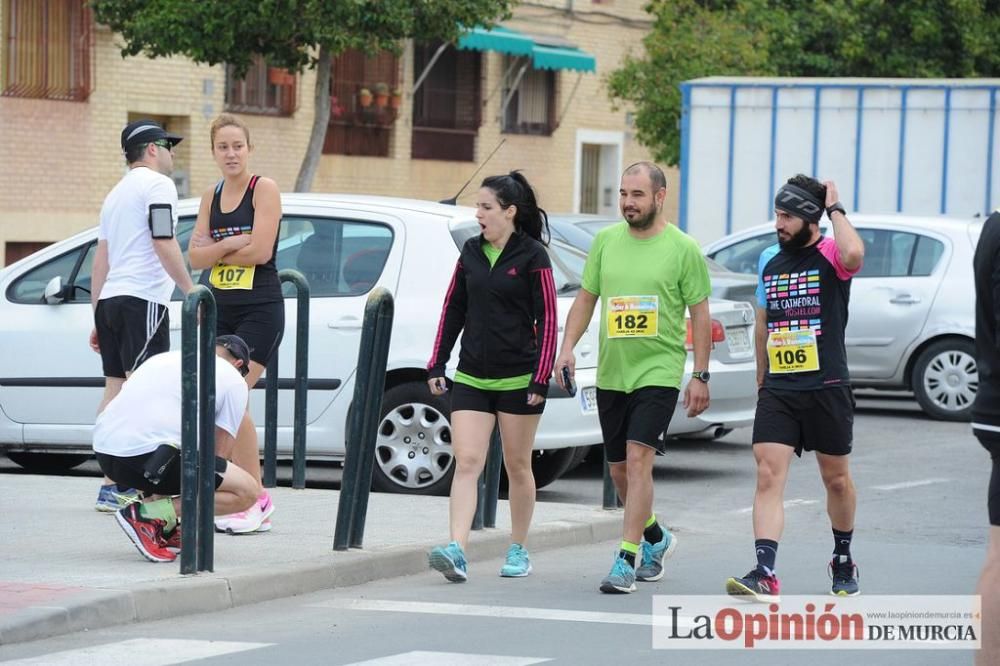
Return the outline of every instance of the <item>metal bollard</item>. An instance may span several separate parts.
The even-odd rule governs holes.
[[[279,272],[280,282],[291,282],[296,287],[297,297],[295,382],[293,442],[293,476],[292,487],[298,489],[305,488],[307,408],[308,380],[308,338],[310,289],[307,281],[303,275],[296,270],[286,269]]]
[[[375,288],[369,296],[366,304],[359,349],[354,395],[348,421],[345,462],[337,514],[333,550],[345,550],[349,547],[361,548],[374,461],[378,422],[380,416],[394,309],[393,298],[385,288]]]
[[[490,528],[496,528],[496,518],[499,493],[499,485],[503,461],[502,442],[498,424],[494,429],[491,438],[484,471],[480,478],[479,487],[483,490],[478,495],[478,500],[473,529]]]
[[[619,498],[610,473],[610,469],[605,452],[603,459],[603,509],[610,510],[618,508],[622,506],[621,502]]]
[[[270,360],[266,368],[265,412],[264,462],[262,476],[262,483],[265,488],[276,488],[277,444],[278,382],[279,368],[279,356],[277,351]]]
[[[284,269],[278,273],[281,283],[290,282],[295,286],[297,297],[296,334],[296,353],[294,387],[293,450],[293,475],[292,488],[305,488],[308,378],[308,337],[310,288],[305,277],[296,270]],[[263,486],[269,488],[276,486],[278,394],[279,386],[279,355],[276,351],[268,364],[265,379],[265,437],[264,441]]]
[[[215,345],[216,313],[215,300],[209,288],[198,285],[186,296],[182,310],[182,488],[182,516],[187,517],[188,528],[182,540],[180,572],[184,574],[214,570],[214,558],[215,380]],[[202,310],[199,358],[198,308]]]

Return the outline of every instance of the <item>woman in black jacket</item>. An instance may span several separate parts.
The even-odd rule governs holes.
[[[467,580],[467,565],[464,553],[477,502],[477,481],[484,467],[492,431],[499,420],[507,475],[512,525],[512,541],[500,576],[521,577],[530,574],[531,566],[525,543],[535,503],[535,486],[531,465],[534,438],[543,410],[555,358],[557,335],[556,291],[543,235],[548,236],[547,214],[537,205],[534,191],[523,175],[517,172],[485,179],[476,198],[477,216],[482,233],[465,243],[448,288],[428,370],[430,391],[436,396],[448,391],[444,369],[459,333],[463,331],[458,367],[453,383],[451,419],[455,465],[450,501],[450,544],[434,548],[429,555],[430,565],[454,583]]]

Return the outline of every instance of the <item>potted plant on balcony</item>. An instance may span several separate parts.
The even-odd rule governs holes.
[[[284,86],[288,86],[293,84],[295,79],[294,75],[286,69],[277,67],[268,67],[268,80],[271,85]]]
[[[400,87],[393,90],[392,96],[390,102],[391,108],[395,109],[399,109],[402,105],[403,95],[403,91]]]
[[[358,93],[358,102],[362,108],[367,108],[371,105],[373,97],[371,91],[367,88],[361,88]]]
[[[383,82],[377,82],[374,88],[375,96],[375,105],[379,108],[383,108],[387,106],[389,99],[389,88],[387,84]]]

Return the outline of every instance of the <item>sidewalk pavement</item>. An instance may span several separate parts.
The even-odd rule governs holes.
[[[448,498],[371,493],[363,549],[338,552],[332,550],[339,491],[270,489],[276,508],[271,532],[236,536],[215,534],[214,572],[183,576],[178,563],[154,563],[145,561],[111,515],[93,510],[100,479],[5,474],[0,485],[0,506],[5,507],[0,523],[0,645],[118,624],[156,620],[187,614],[218,611],[240,605],[428,571],[426,553],[431,547],[448,541]],[[532,551],[605,541],[621,535],[621,512],[574,504],[537,503],[528,545]],[[506,501],[498,503],[497,528],[473,532],[468,553],[471,562],[503,556],[509,543],[509,508]]]

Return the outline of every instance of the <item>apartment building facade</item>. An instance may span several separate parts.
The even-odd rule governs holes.
[[[513,17],[493,30],[474,29],[454,44],[406,43],[399,55],[343,53],[332,66],[331,115],[312,191],[382,194],[438,200],[453,197],[483,159],[498,150],[457,202],[472,203],[481,176],[521,168],[539,191],[541,205],[552,212],[616,213],[618,179],[622,166],[650,156],[634,139],[628,109],[612,107],[603,81],[629,51],[639,52],[650,24],[639,0],[543,0],[518,4]],[[103,197],[126,170],[119,148],[119,131],[130,120],[150,116],[186,138],[177,148],[175,177],[181,196],[197,196],[219,179],[210,151],[209,125],[220,112],[237,113],[251,128],[253,172],[273,177],[284,192],[293,190],[314,118],[315,71],[291,74],[259,62],[240,80],[225,66],[198,65],[185,58],[122,57],[120,37],[95,22],[83,0],[0,0],[0,165],[6,175],[0,183],[0,259],[5,265],[47,244],[95,225]],[[671,175],[667,208],[670,219],[676,219],[677,179]]]

